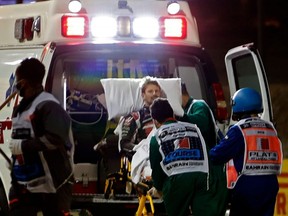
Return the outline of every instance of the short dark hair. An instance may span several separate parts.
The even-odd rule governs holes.
[[[167,99],[163,98],[158,98],[154,100],[150,107],[151,115],[152,119],[154,119],[158,121],[159,123],[163,123],[166,119],[171,118],[174,116],[174,112],[170,104]]]
[[[18,77],[18,79],[23,79],[28,80],[31,84],[35,85],[37,84],[41,84],[45,74],[45,67],[38,59],[34,58],[27,58],[23,60],[17,68],[16,71],[16,73]]]
[[[145,93],[145,91],[148,85],[153,85],[158,86],[161,91],[161,88],[159,84],[156,80],[154,80],[149,77],[145,77],[145,80],[141,87],[141,92],[144,93]]]

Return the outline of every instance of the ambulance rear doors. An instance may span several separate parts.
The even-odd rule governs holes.
[[[241,88],[248,87],[252,88],[258,91],[262,97],[263,103],[263,113],[261,114],[261,118],[273,122],[273,113],[268,82],[262,61],[260,55],[258,51],[253,43],[242,45],[229,50],[225,57],[225,61],[230,92],[231,98],[237,90]],[[233,124],[230,116],[230,125]]]

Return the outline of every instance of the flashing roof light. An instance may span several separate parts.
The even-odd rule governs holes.
[[[95,37],[112,37],[116,36],[117,32],[117,21],[115,18],[111,17],[93,17],[91,21],[91,34]]]
[[[89,30],[88,17],[84,16],[77,16],[65,15],[63,16],[62,17],[62,35],[65,37],[87,37],[89,33],[88,28]]]
[[[226,120],[227,120],[228,116],[227,106],[224,95],[224,92],[220,83],[213,83],[212,86],[214,91],[213,91],[215,96],[216,102],[216,116],[219,121],[222,122]]]
[[[108,17],[110,16],[99,16],[93,17],[89,20],[88,16],[83,14],[67,14],[62,16],[62,37],[68,37],[87,38],[91,32],[92,37],[99,38],[128,37],[134,37],[150,39],[161,37],[163,39],[171,39],[173,40],[186,39],[187,35],[187,21],[185,17],[181,16],[166,16],[159,19],[154,17],[136,17],[132,19],[128,16]]]
[[[143,17],[139,18],[135,18],[133,21],[133,32],[135,36],[145,38],[154,38],[158,37],[159,33],[159,24],[157,19],[150,17]]]
[[[118,16],[117,23],[118,35],[122,37],[127,37],[131,35],[131,22],[130,17],[120,16],[119,18]]]
[[[171,39],[185,39],[187,36],[187,20],[183,17],[161,17],[159,21],[160,21],[160,35],[162,38]]]
[[[180,10],[180,4],[176,1],[172,1],[168,3],[167,7],[167,11],[170,15],[174,15],[178,13]]]
[[[82,6],[81,2],[79,1],[81,0],[70,0],[69,5],[68,3],[68,8],[70,12],[75,13],[79,12],[81,10]]]

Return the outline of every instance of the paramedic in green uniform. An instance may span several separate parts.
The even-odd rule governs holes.
[[[197,125],[201,131],[206,143],[207,151],[208,151],[216,145],[217,141],[217,134],[219,137],[219,133],[215,128],[215,121],[212,113],[209,107],[204,100],[197,100],[190,96],[184,83],[181,84],[182,92],[182,105],[185,115],[178,120],[189,122]],[[210,215],[213,216],[224,216],[226,211],[228,199],[228,190],[226,186],[226,177],[224,164],[218,165],[212,164],[209,159],[209,190],[205,193],[203,193],[202,199],[198,199],[199,203],[197,204],[206,206],[206,212],[202,212],[202,216]]]
[[[151,138],[149,155],[152,171],[153,188],[148,192],[153,196],[157,195],[157,191],[163,194],[163,199],[166,210],[168,216],[187,216],[190,211],[190,206],[194,216],[203,216],[202,212],[205,210],[205,205],[199,205],[198,199],[208,190],[208,177],[209,169],[207,152],[204,139],[198,127],[194,124],[177,121],[174,117],[173,111],[167,99],[161,98],[156,98],[151,105],[151,115],[154,123],[157,129],[153,137]]]

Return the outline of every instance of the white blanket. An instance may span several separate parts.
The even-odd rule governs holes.
[[[151,177],[152,170],[150,164],[149,156],[150,142],[151,138],[154,134],[156,130],[155,126],[152,131],[149,134],[147,138],[142,140],[139,144],[135,146],[133,150],[137,152],[133,155],[131,163],[131,174],[132,182],[137,184],[139,182],[147,177]]]

